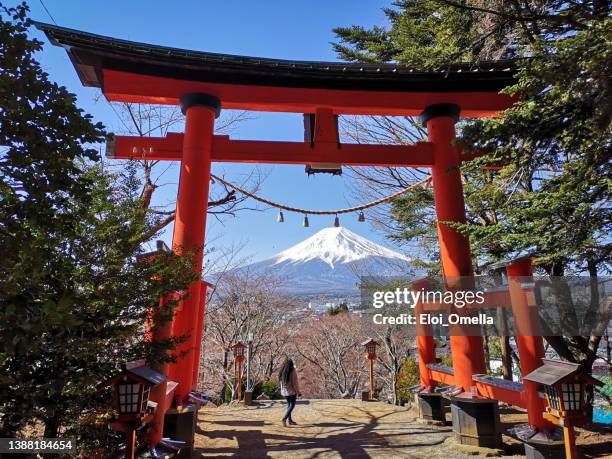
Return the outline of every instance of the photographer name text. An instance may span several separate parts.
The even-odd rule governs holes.
[[[456,325],[492,325],[494,322],[493,318],[482,313],[474,316],[465,316],[453,313],[446,316],[442,314],[437,314],[425,313],[414,315],[404,313],[396,316],[389,316],[379,313],[374,315],[372,319],[375,325],[435,325],[445,327]]]

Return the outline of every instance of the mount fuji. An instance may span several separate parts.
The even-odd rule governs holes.
[[[413,259],[375,243],[343,227],[332,227],[323,229],[305,240],[265,260],[239,268],[238,271],[247,271],[253,273],[269,273],[280,279],[282,284],[280,289],[283,293],[302,296],[311,296],[320,294],[354,296],[359,294],[359,276],[391,276],[404,275],[414,272]]]

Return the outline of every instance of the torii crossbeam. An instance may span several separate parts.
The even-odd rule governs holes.
[[[338,142],[337,119],[330,110],[318,110],[314,117],[315,123],[313,140],[300,142],[241,140],[233,140],[224,135],[214,135],[212,140],[211,162],[289,164],[303,164],[330,163],[349,166],[432,168],[434,164],[433,143],[423,141],[413,145],[361,144],[347,144]],[[107,144],[106,156],[113,159],[136,159],[182,161],[183,152],[184,134],[176,133],[169,133],[164,137],[120,136],[112,138]],[[461,155],[461,161],[473,159],[475,154]],[[326,139],[325,132],[329,133]]]

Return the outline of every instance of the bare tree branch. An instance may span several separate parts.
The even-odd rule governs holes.
[[[154,135],[163,137],[173,128],[181,126],[184,122],[184,117],[177,107],[128,103],[110,104],[126,130],[126,134],[144,137]],[[145,236],[150,237],[170,224],[174,221],[175,209],[166,206],[174,206],[172,202],[161,208],[151,206],[154,200],[155,192],[161,187],[160,180],[170,169],[175,162],[168,162],[161,171],[155,171],[160,162],[148,160],[143,157],[138,162],[140,166],[143,186],[140,196],[142,208],[151,214],[165,217],[154,223]],[[245,206],[248,197],[238,194],[221,183],[211,184],[207,213],[214,216],[220,221],[223,216],[234,216],[239,212],[245,210],[261,210],[256,206]],[[228,134],[236,129],[240,123],[252,118],[246,111],[226,111],[216,124],[216,133]],[[257,192],[265,176],[256,167],[247,175],[239,178],[240,186],[252,192]]]

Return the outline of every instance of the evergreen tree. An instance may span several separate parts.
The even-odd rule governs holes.
[[[552,1],[505,2],[500,1],[404,0],[385,10],[390,26],[367,30],[357,26],[334,29],[340,40],[334,47],[341,57],[350,60],[399,62],[419,70],[440,69],[457,62],[473,62],[490,59],[513,59],[517,84],[505,90],[520,99],[498,119],[462,121],[458,126],[459,138],[466,150],[485,151],[487,155],[463,165],[468,223],[454,226],[470,237],[476,270],[480,272],[491,262],[511,257],[520,250],[536,248],[540,270],[550,275],[587,272],[593,278],[610,270],[610,251],[611,125],[612,103],[610,91],[612,26],[608,0],[574,2]],[[392,213],[400,229],[392,236],[399,239],[418,238],[430,248],[435,243],[435,218],[431,191],[398,198],[394,203]],[[561,357],[590,365],[596,356],[600,332],[588,337],[546,337]],[[604,317],[595,331],[603,332],[606,321]],[[598,296],[592,295],[592,308],[598,307]],[[483,170],[485,164],[496,168]]]
[[[50,80],[33,55],[42,49],[41,43],[28,37],[29,20],[25,3],[11,9],[0,4],[0,408],[0,437],[13,437],[28,424],[43,423],[45,437],[56,437],[60,429],[86,443],[101,444],[104,435],[83,430],[87,420],[109,411],[110,393],[97,391],[96,385],[116,371],[120,363],[145,357],[152,366],[170,357],[163,351],[174,349],[179,338],[148,346],[144,338],[144,326],[150,314],[157,318],[156,326],[171,318],[175,301],[159,307],[159,299],[173,291],[180,291],[196,278],[189,259],[164,254],[146,263],[136,261],[150,237],[145,236],[158,222],[147,215],[142,202],[141,185],[134,165],[129,165],[120,175],[106,172],[94,145],[104,140],[104,127],[76,106],[75,96]]]

